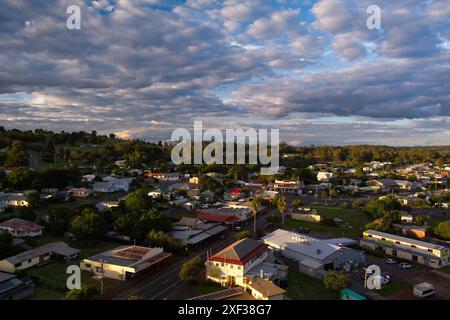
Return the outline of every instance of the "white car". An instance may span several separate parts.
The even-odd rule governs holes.
[[[394,259],[387,259],[386,262],[388,264],[395,264],[398,262]]]
[[[399,264],[399,267],[402,269],[408,269],[412,268],[412,265],[409,263],[403,262]]]

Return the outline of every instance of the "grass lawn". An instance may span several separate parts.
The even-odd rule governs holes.
[[[220,286],[220,285],[209,282],[205,282],[196,286],[195,286],[194,290],[196,295],[199,296],[208,294],[224,290],[225,288]]]
[[[395,293],[400,290],[409,289],[410,289],[412,293],[413,286],[412,284],[402,280],[398,280],[400,281],[395,281],[392,283],[384,286],[379,290],[377,290],[377,293],[381,295],[386,297],[391,295]]]
[[[448,274],[450,274],[450,266],[448,266],[442,269],[440,270]]]
[[[68,265],[64,262],[60,261],[53,261],[44,266],[31,268],[32,269],[27,270],[27,274],[37,277],[42,280],[35,288],[35,292],[31,298],[37,300],[49,300],[62,299],[67,290],[66,283],[68,275],[66,271]],[[81,274],[81,283],[90,286],[97,288],[100,291],[101,284],[99,280],[93,278],[91,273],[83,272]],[[104,279],[104,291],[113,288],[122,282],[110,279]]]
[[[306,227],[314,231],[323,232],[336,237],[359,238],[366,224],[370,222],[370,221],[364,213],[354,209],[344,209],[339,207],[319,206],[313,206],[323,218],[333,219],[338,218],[342,219],[344,224],[345,223],[351,224],[352,228],[341,226],[328,226],[317,223],[288,219],[287,222],[287,226],[293,229],[297,229],[299,227]]]
[[[287,297],[293,300],[335,300],[339,299],[339,294],[332,290],[326,288],[321,280],[310,277],[298,271],[294,270],[290,267],[288,274],[287,281],[288,279],[288,286],[289,287],[285,288]]]

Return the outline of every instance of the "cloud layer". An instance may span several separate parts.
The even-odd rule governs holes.
[[[283,140],[299,144],[340,144],[359,143],[414,144],[448,144],[450,129],[450,1],[376,0],[381,10],[381,30],[368,30],[366,8],[374,1],[338,0],[304,1],[276,0],[186,0],[125,0],[71,1],[82,8],[82,30],[66,29],[66,0],[45,1],[3,0],[0,4],[0,125],[10,128],[29,129],[40,127],[57,130],[94,130],[154,140],[168,139],[173,128],[192,126],[194,120],[203,120],[206,126],[221,128],[245,126],[280,128]]]

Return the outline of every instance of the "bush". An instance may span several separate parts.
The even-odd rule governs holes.
[[[252,235],[250,231],[242,231],[240,232],[235,235],[235,239],[237,240],[241,240],[242,239],[251,237],[251,235]]]
[[[183,265],[180,271],[179,276],[180,280],[184,281],[188,281],[192,282],[200,280],[200,276],[203,272],[204,266],[200,257],[195,257],[187,262],[183,264]]]
[[[350,283],[350,275],[346,273],[343,271],[337,271],[329,270],[325,275],[323,281],[326,288],[332,290],[339,291],[346,288]]]
[[[444,239],[450,239],[450,221],[440,222],[435,228],[434,231],[435,234]]]

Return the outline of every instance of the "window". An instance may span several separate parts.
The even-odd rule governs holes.
[[[428,252],[433,252],[433,250],[432,249],[428,249]]]
[[[415,245],[411,245],[412,248],[416,248],[416,246]]]

